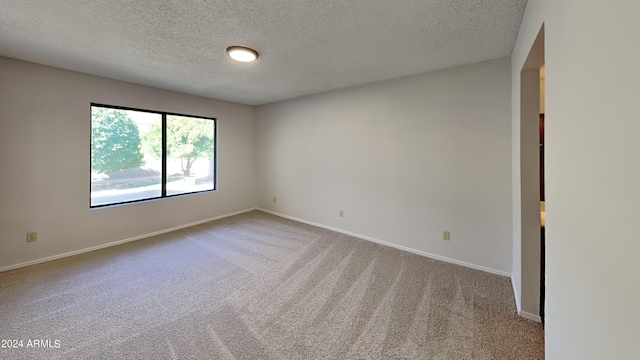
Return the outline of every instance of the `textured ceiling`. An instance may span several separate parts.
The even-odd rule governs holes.
[[[527,0],[270,0],[0,0],[0,56],[13,58],[176,91],[253,105],[263,104],[320,92],[508,56],[512,51]],[[232,44],[252,47],[260,53],[259,61],[251,64],[235,63],[226,56],[225,49]]]

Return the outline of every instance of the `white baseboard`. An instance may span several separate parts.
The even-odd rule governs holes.
[[[236,215],[255,210],[257,209],[255,208],[248,209],[211,218],[157,231],[129,238],[95,246],[65,253],[34,260],[17,264],[7,266],[0,268],[0,272],[6,271],[37,264],[58,259],[80,254],[109,247],[118,245],[133,241],[158,235],[185,228],[220,219]]]
[[[514,297],[516,306],[516,308],[519,315],[521,311],[521,303],[520,298],[518,295],[514,277],[513,278],[513,274],[511,277],[511,281],[512,287],[514,293]]]
[[[341,229],[313,222],[283,214],[261,208],[256,208],[256,210],[262,211],[274,215],[292,220],[314,226],[326,229],[355,237],[406,251],[423,256],[442,261],[459,265],[478,270],[484,271],[490,273],[508,277],[512,277],[510,273],[474,264],[450,258],[434,254],[392,243],[381,240],[371,237],[355,233]]]
[[[524,311],[522,311],[521,306],[520,297],[518,297],[517,290],[515,284],[515,279],[511,275],[511,280],[512,286],[514,293],[514,297],[516,305],[517,313],[520,316],[533,321],[541,323],[542,321],[541,317],[538,315],[532,314],[528,312]]]
[[[537,322],[541,323],[542,321],[540,316],[539,315],[535,315],[524,311],[518,311],[518,315],[527,319]]]

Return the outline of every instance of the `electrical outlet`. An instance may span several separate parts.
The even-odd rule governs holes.
[[[339,217],[343,217],[344,215],[344,214],[343,210],[339,210]]]
[[[276,198],[274,195],[273,199],[273,203],[276,203]]]
[[[26,234],[27,243],[28,242],[33,242],[37,241],[37,232],[30,232]]]
[[[443,231],[443,240],[450,241],[450,231]]]

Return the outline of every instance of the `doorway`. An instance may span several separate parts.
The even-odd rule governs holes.
[[[544,311],[544,276],[543,253],[542,209],[547,207],[542,203],[544,180],[544,155],[541,151],[541,107],[543,99],[541,88],[541,75],[540,70],[544,62],[544,24],[534,42],[520,73],[520,112],[519,135],[519,156],[520,160],[519,179],[519,197],[516,201],[519,220],[516,224],[519,237],[519,255],[519,272],[515,272],[520,278],[520,305],[519,314],[524,317],[541,322]]]
[[[541,321],[544,325],[545,319],[545,283],[546,275],[545,271],[546,233],[545,229],[546,211],[545,188],[545,148],[544,144],[545,126],[545,65],[543,63],[540,69],[540,96],[539,141],[539,164],[540,200],[540,217],[541,221],[540,232],[540,296],[539,312]]]

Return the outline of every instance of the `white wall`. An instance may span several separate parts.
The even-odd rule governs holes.
[[[181,94],[28,63],[0,57],[0,200],[0,268],[133,237],[201,220],[250,208],[255,206],[255,111],[253,107]],[[90,102],[174,112],[218,118],[219,141],[218,146],[219,191],[208,193],[93,210],[89,210],[90,156]],[[25,234],[29,231],[38,231],[38,242],[26,244]]]
[[[636,14],[640,13],[640,3],[623,0],[588,2],[565,0],[529,0],[517,43],[512,56],[513,126],[518,127],[520,110],[520,72],[537,33],[544,22],[546,43],[545,94],[545,140],[547,260],[546,278],[546,357],[551,359],[624,359],[637,357],[640,334],[640,246],[638,226],[640,211],[640,126],[638,105],[640,76],[640,53],[636,45],[640,27]],[[514,138],[513,151],[519,146]]]
[[[259,185],[259,206],[268,210],[352,232],[413,249],[473,264],[507,274],[511,274],[511,196],[510,59],[501,59],[427,74],[311,96],[258,107],[256,112],[257,126]],[[451,230],[451,242],[442,241],[442,230]],[[344,218],[338,217],[338,209],[344,209]],[[277,203],[271,201],[276,195]]]

